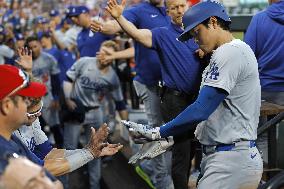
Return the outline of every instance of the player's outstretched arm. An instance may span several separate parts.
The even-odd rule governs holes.
[[[122,15],[122,13],[124,9],[126,4],[126,0],[122,0],[121,4],[118,4],[116,0],[109,0],[106,9],[111,15],[119,24],[124,31],[135,40],[141,43],[145,46],[150,48],[151,46],[152,48],[152,33],[150,30],[146,29],[138,29]]]
[[[53,150],[48,153],[44,160],[44,167],[55,176],[59,176],[73,171],[79,168],[94,159],[103,156],[110,156],[116,154],[123,146],[119,144],[112,144],[104,143],[108,135],[109,129],[105,123],[97,132],[92,128],[90,140],[89,141],[85,148],[81,149],[72,150],[58,149],[54,148]]]
[[[198,123],[207,119],[213,113],[226,97],[228,94],[226,91],[218,88],[207,86],[203,86],[197,99],[194,103],[190,105],[174,119],[160,127],[153,128],[147,125],[138,124],[133,122],[123,120],[121,123],[129,129],[129,131],[133,133],[134,137],[141,138],[145,138],[151,140],[159,140],[159,139],[171,136],[175,136],[182,133],[195,128]]]
[[[112,35],[123,30],[121,28],[120,26],[115,20],[111,20],[104,22],[103,22],[96,20],[92,20],[90,26],[91,31],[96,32],[100,32],[108,35]]]

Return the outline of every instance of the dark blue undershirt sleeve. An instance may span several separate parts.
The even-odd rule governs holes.
[[[45,142],[39,145],[36,145],[34,149],[33,153],[42,160],[45,158],[45,157],[52,149],[53,148],[49,141],[45,141]]]
[[[220,104],[226,97],[228,94],[226,91],[218,88],[207,86],[203,86],[196,101],[192,104],[190,105],[181,113],[174,119],[161,127],[160,128],[160,133],[162,138],[170,136],[174,136],[195,128],[198,123],[207,119],[217,108]]]
[[[51,81],[52,93],[54,100],[58,100],[59,96],[59,93],[61,89],[60,88],[60,79],[59,74],[53,74],[55,75],[51,75]]]
[[[115,101],[116,109],[118,111],[125,110],[126,109],[126,105],[124,101],[124,100],[120,101]]]

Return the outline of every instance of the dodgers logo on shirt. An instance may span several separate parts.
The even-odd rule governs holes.
[[[216,80],[218,79],[219,73],[219,69],[216,63],[212,63],[210,66],[209,70],[206,74],[205,81],[208,77],[209,75],[209,79]]]
[[[34,150],[36,143],[35,139],[34,138],[33,136],[30,140],[31,141],[27,140],[26,139],[28,146],[27,146],[32,152]]]

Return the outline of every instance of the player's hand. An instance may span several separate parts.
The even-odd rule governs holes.
[[[174,144],[173,139],[174,138],[170,137],[166,139],[157,140],[159,141],[154,141],[147,143],[143,144],[139,151],[130,158],[128,163],[133,164],[138,163],[136,162],[145,159],[150,159],[154,158],[159,155],[165,152],[170,149],[170,147]]]
[[[134,122],[123,120],[120,122],[125,126],[127,127],[130,132],[132,137],[135,138],[145,138],[151,140],[159,140],[161,138],[160,135],[160,131],[159,133],[160,128],[158,127],[153,128],[148,125],[138,124]]]
[[[60,109],[60,105],[58,100],[55,100],[51,101],[49,108],[52,110],[59,110]]]
[[[122,0],[121,3],[122,4],[118,4],[116,0],[109,0],[107,4],[106,11],[110,13],[113,18],[116,19],[120,17],[121,16],[124,9],[126,5],[126,0]]]
[[[205,55],[204,51],[200,50],[202,49],[198,49],[194,52],[198,55],[196,56],[200,56],[198,57],[202,59]]]
[[[90,139],[88,143],[85,147],[87,149],[91,152],[94,158],[98,158],[102,152],[103,148],[107,146],[106,142],[105,144],[104,142],[106,139],[109,133],[109,129],[106,124],[104,124],[98,129],[97,133],[94,128],[91,128],[91,135]]]
[[[152,144],[145,153],[142,154],[139,158],[139,160],[147,159],[151,159],[154,158],[159,155],[165,152],[171,148],[173,146],[174,142],[172,137],[169,137],[165,139],[164,138],[160,140],[156,141],[153,141]]]
[[[72,111],[78,106],[76,104],[73,100],[69,99],[64,100],[66,101],[67,108]]]
[[[102,47],[102,48],[98,53],[97,51],[96,56],[97,60],[101,61],[102,64],[108,64],[112,61],[115,60],[115,51],[113,50],[107,49],[109,48]]]
[[[103,148],[101,153],[100,156],[100,157],[105,156],[111,156],[115,154],[121,149],[122,149],[123,145],[122,145],[118,143],[119,144],[107,144],[107,146]]]
[[[18,63],[20,67],[24,70],[30,73],[32,72],[33,61],[32,60],[32,50],[30,50],[27,48],[20,48],[17,50],[19,58],[20,59],[16,60],[17,65]]]
[[[101,32],[103,27],[103,23],[97,20],[92,20],[90,26],[91,31],[94,32]]]

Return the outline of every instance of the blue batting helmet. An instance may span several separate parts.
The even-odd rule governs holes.
[[[224,7],[220,3],[211,0],[211,1],[202,2],[195,5],[186,11],[183,17],[182,21],[185,28],[184,32],[180,35],[178,39],[181,41],[186,41],[191,38],[190,34],[189,33],[192,29],[207,19],[213,16],[215,16],[227,22],[231,22],[231,20],[228,15]]]

